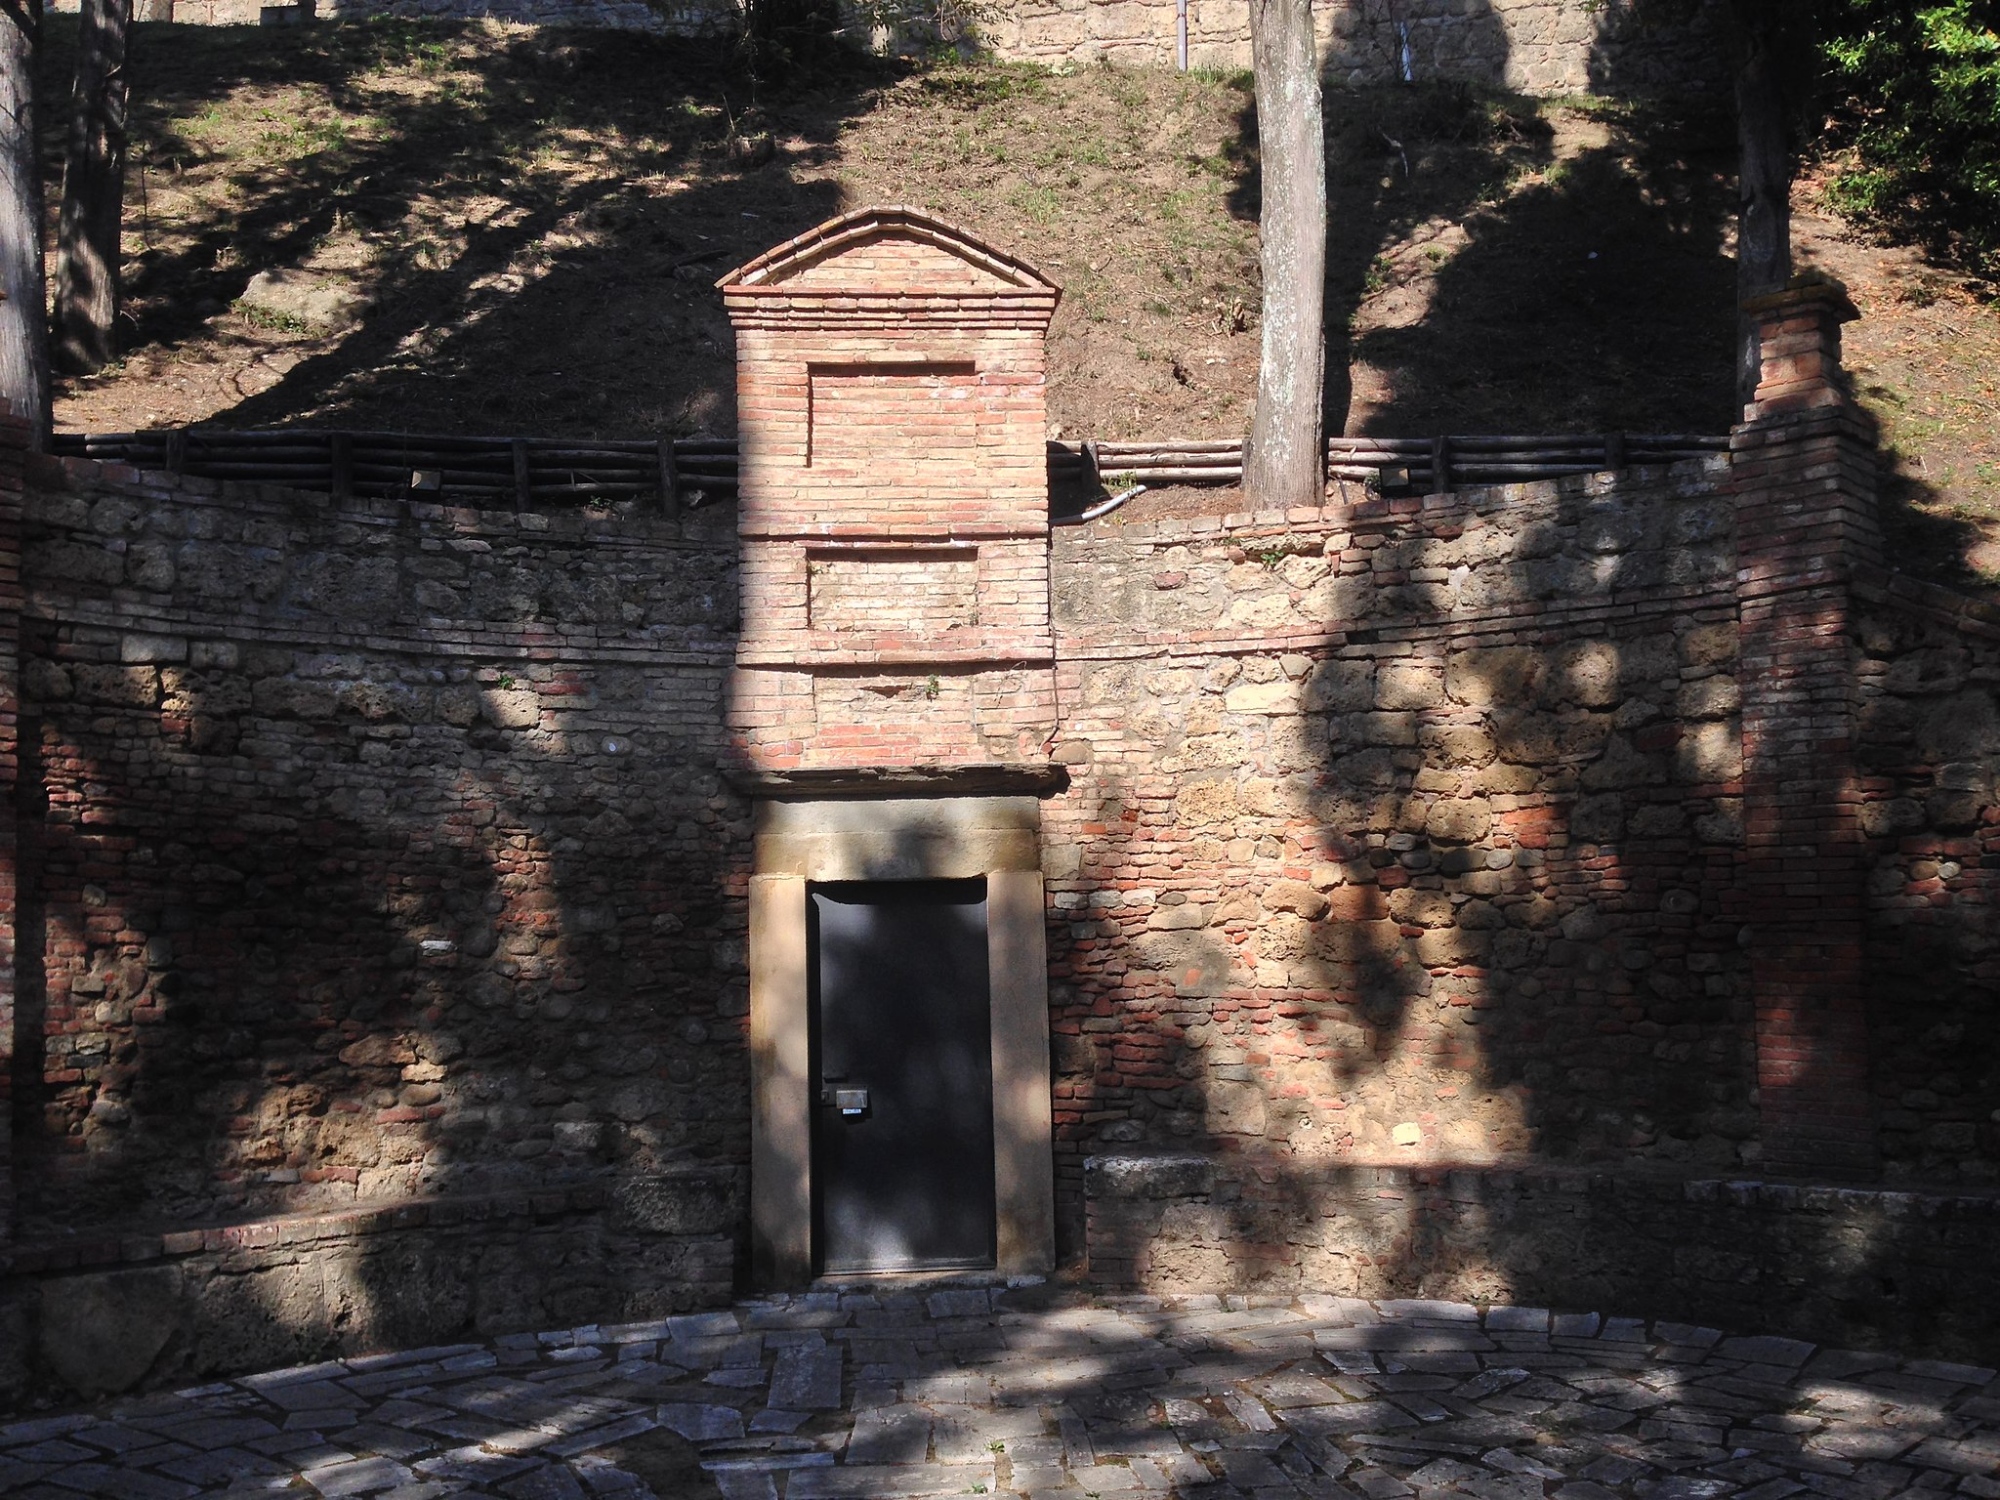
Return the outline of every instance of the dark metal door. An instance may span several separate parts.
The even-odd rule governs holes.
[[[985,881],[824,883],[811,888],[813,1054],[819,1091],[814,1117],[815,1261],[822,1273],[989,1267],[995,1263],[994,1157]]]

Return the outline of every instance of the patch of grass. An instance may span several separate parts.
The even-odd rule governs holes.
[[[924,95],[959,109],[981,109],[1008,102],[1046,97],[1049,72],[1037,64],[988,62],[974,63],[953,61],[936,64],[920,75],[919,87]]]
[[[1053,223],[1062,206],[1060,198],[1052,188],[1039,184],[1023,184],[1010,190],[1007,195],[1007,201],[1032,220],[1041,224]]]
[[[347,123],[339,118],[312,121],[296,120],[285,122],[256,136],[256,154],[264,161],[289,161],[326,152],[343,150],[351,143]]]
[[[294,335],[304,335],[313,331],[313,326],[303,318],[295,314],[279,312],[257,304],[252,304],[239,300],[231,308],[253,326],[268,331]]]
[[[1196,82],[1244,93],[1254,92],[1254,72],[1248,69],[1203,65],[1190,68],[1186,76]]]

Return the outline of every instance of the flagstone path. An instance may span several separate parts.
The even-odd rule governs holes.
[[[1715,1500],[2000,1500],[2000,1385],[1994,1369],[1851,1352],[1669,1323],[1444,1302],[1111,1297],[965,1288],[772,1298],[646,1324],[581,1328],[321,1363],[0,1426],[0,1495],[9,1500],[188,1500],[197,1496],[507,1497],[511,1500],[868,1500],[979,1494],[1122,1500],[1322,1497],[1326,1500]]]

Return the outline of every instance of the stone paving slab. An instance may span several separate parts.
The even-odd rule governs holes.
[[[2000,1381],[1989,1367],[1849,1351],[1670,1322],[1416,1300],[1091,1297],[1043,1288],[819,1292],[641,1324],[559,1330],[329,1362],[0,1425],[0,1500],[365,1497],[369,1500],[907,1500],[974,1494],[1062,1500],[2000,1500]]]

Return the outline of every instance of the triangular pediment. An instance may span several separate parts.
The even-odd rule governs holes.
[[[990,245],[965,230],[917,209],[880,205],[843,214],[767,252],[717,280],[724,291],[782,286],[803,291],[915,290],[926,289],[999,293],[1054,290],[1056,285],[1033,266]]]

